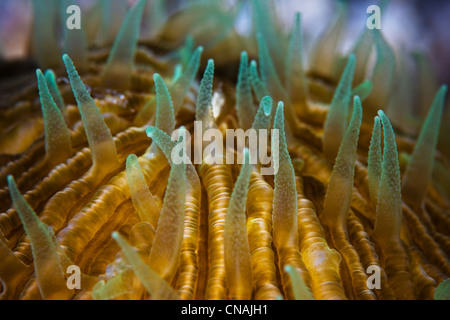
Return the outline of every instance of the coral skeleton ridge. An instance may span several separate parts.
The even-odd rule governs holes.
[[[305,49],[301,13],[295,13],[291,30],[286,30],[274,14],[272,0],[249,1],[247,6],[231,6],[222,0],[188,1],[169,15],[164,1],[137,0],[129,9],[126,0],[98,1],[83,13],[81,30],[67,30],[60,0],[33,0],[34,22],[30,43],[37,66],[35,82],[18,81],[5,107],[0,110],[0,299],[302,299],[368,300],[385,299],[449,299],[450,253],[450,124],[446,109],[447,85],[432,87],[434,101],[423,100],[412,82],[411,56],[388,43],[382,30],[361,27],[361,33],[348,53],[339,52],[349,7],[340,2],[337,17],[308,53]],[[273,157],[277,169],[273,175],[261,174],[268,165],[261,159],[253,161],[248,142],[231,150],[232,157],[243,159],[242,163],[227,163],[225,142],[230,129],[265,131],[268,143],[258,146],[259,152]],[[213,156],[225,161],[213,163],[207,154],[213,147],[205,142],[200,150],[200,163],[174,161],[173,152],[184,152],[195,143],[194,121],[202,122],[202,136],[224,145],[224,153],[216,148]],[[252,17],[251,33],[241,35],[233,26],[242,12]],[[69,266],[79,267],[80,287],[69,286]],[[416,68],[427,68],[426,56],[415,55]],[[428,72],[421,72],[420,83],[437,83]],[[371,286],[373,278],[368,270],[378,270],[378,286]],[[218,129],[224,141],[207,135]]]

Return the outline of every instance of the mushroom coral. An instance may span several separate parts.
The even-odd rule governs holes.
[[[409,55],[393,49],[380,30],[365,29],[348,53],[337,50],[346,24],[347,5],[341,3],[336,20],[314,46],[307,65],[300,12],[295,14],[292,30],[286,33],[273,13],[271,0],[251,1],[249,6],[232,7],[224,1],[191,1],[171,15],[166,14],[162,1],[137,1],[129,10],[125,1],[99,1],[86,12],[81,30],[64,30],[61,41],[53,25],[60,21],[60,2],[33,0],[34,20],[33,42],[37,82],[17,82],[0,117],[0,298],[5,299],[368,299],[443,299],[449,296],[450,256],[450,166],[449,135],[438,136],[450,127],[444,109],[447,87],[432,88],[436,96],[426,117],[410,101],[425,101],[406,78],[411,77]],[[240,13],[249,14],[249,8],[254,17],[250,34],[237,33],[233,25]],[[80,287],[69,286],[69,266],[79,266]],[[252,152],[251,129],[267,141],[256,148],[259,159]],[[231,129],[245,131],[248,139],[235,147]],[[377,270],[379,287],[372,285],[371,270]],[[274,174],[267,174],[268,158],[273,160]],[[416,56],[415,60],[423,72],[425,58]],[[197,146],[198,136],[214,144]],[[173,159],[176,152],[183,152],[181,164]],[[203,125],[200,133],[195,130],[198,123]]]

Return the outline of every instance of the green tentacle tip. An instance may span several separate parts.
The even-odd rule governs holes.
[[[209,59],[204,75],[201,81],[198,95],[197,99],[196,114],[196,121],[202,121],[204,130],[215,127],[215,119],[213,114],[212,105],[213,80],[214,76],[214,61],[211,59]]]
[[[173,105],[171,97],[166,85],[164,81],[160,75],[156,73],[153,77],[155,83],[157,103],[157,107],[155,125],[159,128],[165,132],[170,135],[175,128],[175,117]]]
[[[37,217],[33,210],[25,200],[18,189],[14,179],[12,175],[7,175],[7,179],[9,190],[14,205],[24,225],[24,227],[26,230],[29,226],[28,222],[36,223],[42,227],[42,223]]]
[[[55,73],[50,69],[47,69],[45,73],[45,79],[50,92],[56,104],[61,111],[64,117],[66,117],[66,107],[61,94],[57,85]]]
[[[192,55],[194,51],[194,39],[191,35],[187,35],[185,41],[184,45],[180,50],[181,61],[181,65],[183,69],[186,68]]]
[[[261,77],[262,81],[265,85],[270,90],[271,94],[280,99],[284,99],[286,95],[276,71],[273,61],[268,48],[267,43],[264,37],[260,32],[257,36],[258,47],[260,66]]]
[[[130,9],[125,18],[113,46],[106,65],[101,73],[102,84],[107,87],[111,87],[117,89],[128,89],[131,80],[131,76],[134,66],[134,60],[139,34],[140,25],[146,0],[140,0]]]
[[[230,209],[234,209],[236,214],[237,213],[242,213],[245,220],[245,208],[249,181],[250,181],[251,168],[250,161],[250,153],[248,148],[244,148],[244,163],[241,168],[240,174],[236,182],[235,187],[233,190],[232,196],[230,202]],[[236,211],[236,209],[240,209],[239,212]],[[232,207],[231,202],[233,205]]]
[[[104,120],[102,115],[96,105],[85,86],[75,68],[72,61],[68,55],[64,53],[63,58],[69,78],[77,103],[85,129],[89,145],[91,149],[94,166],[97,170],[105,171],[118,165],[118,161],[116,147],[111,133]]]
[[[39,219],[34,211],[25,199],[18,189],[14,179],[12,175],[8,175],[7,180],[10,194],[13,201],[14,206],[23,224],[24,228],[30,239],[33,249],[33,244],[41,246],[46,243],[51,246],[49,249],[57,250],[54,247],[53,241],[51,241],[51,234],[49,228]]]
[[[25,231],[30,240],[34,263],[35,274],[40,293],[44,299],[68,299],[72,292],[67,288],[60,261],[57,244],[52,233],[46,224],[41,221],[22,195],[18,189],[13,177],[8,175],[7,180],[10,194],[15,208],[22,222]]]
[[[450,300],[450,279],[445,279],[447,280],[442,281],[436,289],[434,295],[434,299],[437,300]]]
[[[372,81],[368,80],[367,80],[363,82],[355,88],[353,90],[352,94],[353,96],[357,95],[360,97],[361,101],[364,101],[370,94],[373,88],[373,86]]]
[[[253,104],[253,99],[251,89],[248,58],[247,52],[243,51],[241,54],[241,59],[239,71],[238,78],[236,93],[236,105],[238,117],[239,122],[241,127],[245,130],[251,127],[252,121],[255,115],[255,108]]]
[[[378,191],[378,198],[376,210],[376,217],[374,229],[374,235],[379,241],[390,240],[398,241],[400,235],[402,216],[402,209],[401,184],[400,171],[397,148],[396,144],[394,131],[388,118],[382,110],[378,110],[378,115],[380,116],[384,132],[384,145],[381,176]]]
[[[174,141],[172,141],[170,136],[160,129],[156,127],[151,126],[146,129],[146,132],[147,136],[151,138],[162,151],[165,156],[169,162],[171,165],[172,163],[172,159],[171,154],[172,150],[176,144]]]
[[[271,97],[267,96],[262,99],[261,103],[263,106],[264,110],[264,114],[267,116],[271,115],[273,105],[273,101]]]
[[[324,126],[323,141],[323,147],[325,156],[329,162],[334,162],[344,135],[347,127],[348,119],[348,112],[352,91],[352,85],[356,59],[354,54],[350,54],[348,61],[337,88],[334,94]]]
[[[283,102],[279,102],[278,106],[277,107],[274,122],[274,129],[278,129],[279,131],[279,154],[274,153],[274,160],[278,157],[279,161],[280,161],[279,165],[281,166],[284,161],[288,158],[290,159],[287,146],[285,130],[284,107],[284,106]]]
[[[242,165],[240,173],[233,190],[226,216],[225,222],[224,243],[224,252],[227,281],[230,286],[230,293],[233,298],[246,299],[250,299],[251,295],[252,281],[252,275],[251,256],[248,241],[246,225],[246,205],[251,173],[250,157],[249,150],[245,147],[244,154],[244,164]]]
[[[200,63],[201,56],[203,51],[203,47],[199,46],[193,53],[185,70],[181,76],[174,82],[170,89],[171,94],[172,96],[175,113],[177,113],[189,89],[189,88],[197,73]]]
[[[377,203],[378,190],[379,186],[379,182],[381,175],[382,154],[381,145],[381,121],[379,116],[376,116],[374,120],[374,126],[371,140],[369,149],[368,162],[368,176],[370,196],[371,201],[374,207]]]
[[[447,86],[443,85],[438,91],[435,97],[429,112],[421,130],[410,161],[406,169],[402,186],[404,194],[407,195],[409,200],[413,201],[416,206],[420,206],[425,198],[432,174],[435,153],[438,142],[439,132],[444,107],[445,97],[447,90]],[[421,183],[417,183],[420,179]]]
[[[353,115],[340,145],[331,176],[325,199],[323,213],[322,213],[324,221],[331,227],[335,225],[344,225],[347,217],[350,206],[353,188],[354,174],[354,169],[356,158],[357,148],[362,118],[362,107],[359,97],[355,96],[354,100]]]
[[[93,101],[81,80],[71,58],[66,54],[62,56],[69,78],[77,103],[81,104]]]
[[[296,300],[314,300],[314,299],[310,291],[306,285],[303,279],[298,271],[290,265],[286,265],[284,269],[288,273],[291,280],[293,286],[294,296]]]
[[[373,70],[372,77],[373,89],[369,97],[372,105],[384,105],[389,97],[395,78],[396,61],[394,52],[384,38],[380,30],[374,29],[373,32],[377,57],[374,69]]]
[[[284,107],[282,102],[279,102],[275,116],[274,129],[279,129],[279,137],[278,152],[274,152],[273,158],[275,174],[274,184],[273,213],[273,224],[274,244],[278,247],[293,245],[298,242],[297,209],[298,209],[295,176],[294,170],[288,150],[286,141],[284,125]],[[275,140],[272,136],[272,148],[276,145]]]
[[[301,24],[301,15],[298,11],[295,15],[295,20],[289,43],[289,47],[284,67],[285,71],[285,81],[287,92],[290,94],[293,101],[300,101],[305,104],[308,93],[307,83],[303,65],[303,38]]]
[[[284,106],[283,102],[279,102],[276,112],[275,116],[274,125],[274,129],[279,129],[279,154],[274,153],[274,158],[275,164],[278,160],[280,168],[285,164],[292,167],[288,150],[286,139],[285,129],[284,110]],[[279,175],[275,174],[275,179]],[[292,172],[293,174],[293,169]]]
[[[249,75],[251,84],[256,96],[258,100],[261,100],[264,96],[269,95],[269,92],[266,86],[260,78],[258,71],[258,66],[256,61],[252,60],[250,63]]]
[[[276,111],[274,124],[274,128],[282,130],[284,134],[284,106],[283,102],[279,102]]]
[[[271,97],[267,96],[265,96],[261,101],[253,123],[252,128],[256,130],[264,129],[268,130],[270,129],[271,121],[272,117],[271,117],[273,105],[273,101]]]
[[[71,145],[70,134],[60,110],[55,103],[47,85],[45,78],[41,70],[37,68],[36,73],[37,78],[42,111],[45,125],[45,143],[46,155],[50,161],[58,161],[63,160],[71,155]]]
[[[152,126],[151,126],[146,129],[146,133],[148,137],[153,139],[153,136],[156,130],[156,128]]]

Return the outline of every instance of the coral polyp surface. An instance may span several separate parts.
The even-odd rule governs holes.
[[[222,0],[190,1],[168,15],[165,1],[97,1],[82,11],[81,29],[68,29],[66,9],[73,1],[33,0],[34,26],[30,41],[36,72],[16,78],[8,93],[3,85],[4,106],[0,111],[0,299],[195,299],[325,299],[341,300],[444,299],[449,297],[450,255],[450,154],[449,109],[445,110],[447,86],[436,86],[424,54],[412,56],[390,45],[380,29],[361,27],[361,35],[347,52],[338,51],[348,12],[346,1],[338,4],[337,17],[309,51],[303,43],[302,14],[296,13],[289,31],[273,13],[274,1],[255,0],[233,6]],[[237,32],[236,22],[242,15],[253,23],[248,33]],[[417,91],[413,81],[411,68],[421,69],[420,83],[429,84]]]

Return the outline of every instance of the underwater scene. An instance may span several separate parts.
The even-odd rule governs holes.
[[[0,299],[7,300],[450,300],[450,105],[447,85],[450,81],[450,1],[247,0],[0,0]]]

